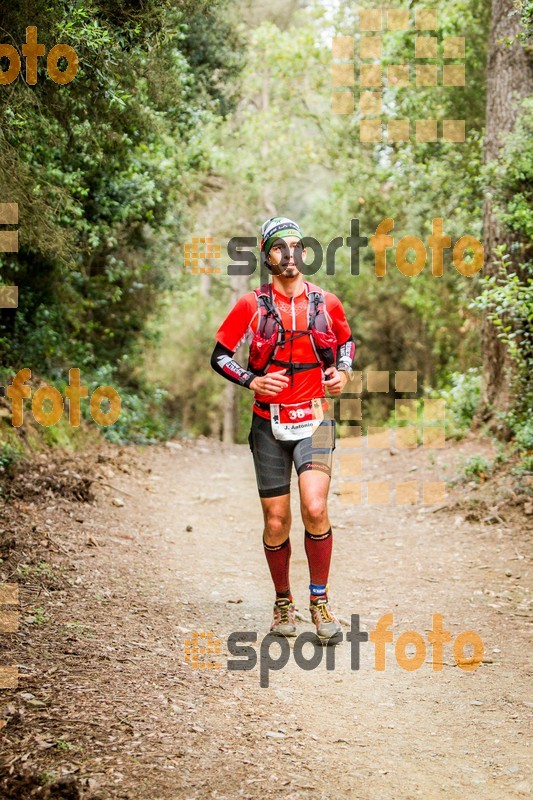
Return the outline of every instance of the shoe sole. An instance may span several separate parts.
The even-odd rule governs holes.
[[[339,631],[330,637],[322,637],[316,634],[318,641],[324,646],[333,646],[339,644],[343,641],[343,632]]]
[[[294,637],[297,635],[297,631],[284,633],[279,631],[272,630],[268,632],[272,635],[283,637]]]

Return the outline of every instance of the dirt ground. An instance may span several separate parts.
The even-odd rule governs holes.
[[[532,699],[528,694],[529,533],[522,511],[503,506],[494,488],[477,504],[482,487],[453,487],[443,507],[347,504],[341,496],[338,459],[332,483],[330,514],[335,533],[330,585],[333,606],[348,632],[351,615],[360,615],[361,630],[372,631],[382,614],[393,613],[394,644],[387,644],[385,671],[374,669],[374,644],[362,642],[360,670],[351,670],[350,642],[320,651],[322,662],[312,671],[298,667],[292,650],[285,668],[269,672],[268,687],[260,685],[260,662],[250,671],[228,669],[228,635],[241,630],[257,633],[256,653],[270,625],[273,593],[261,542],[262,521],[249,449],[199,439],[148,449],[106,447],[79,457],[42,458],[11,487],[10,497],[0,508],[0,582],[20,584],[20,629],[0,636],[2,666],[18,664],[18,687],[0,690],[1,797],[154,800],[246,798],[394,800],[478,797],[497,800],[532,796],[527,752]],[[365,480],[449,480],[461,459],[473,453],[490,454],[490,444],[469,439],[431,455],[426,451],[366,450]],[[477,631],[484,643],[483,662],[470,672],[456,665],[451,644],[445,644],[442,670],[434,670],[427,633],[437,612],[454,639],[463,630]],[[312,631],[307,608],[308,576],[296,487],[293,481],[292,588],[301,616],[299,632]],[[407,630],[419,631],[428,646],[425,662],[410,672],[395,662],[395,641]],[[211,633],[221,642],[220,653],[192,659],[185,650],[194,633]],[[326,670],[326,656],[334,661],[334,669]],[[311,658],[311,644],[302,651]]]

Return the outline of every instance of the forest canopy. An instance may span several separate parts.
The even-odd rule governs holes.
[[[489,243],[487,269],[469,278],[458,273],[446,252],[442,278],[433,276],[428,266],[412,279],[395,268],[391,252],[386,275],[376,277],[372,249],[361,250],[360,275],[351,275],[348,247],[337,252],[335,275],[319,272],[315,280],[341,296],[358,345],[357,369],[418,370],[421,393],[461,397],[466,425],[477,411],[481,422],[496,412],[495,428],[522,435],[531,401],[531,266],[532,104],[524,98],[531,86],[530,4],[495,3],[513,34],[502,38],[491,31],[491,10],[486,0],[430,3],[437,15],[436,41],[464,38],[464,58],[452,62],[466,65],[466,85],[384,86],[381,120],[465,120],[465,141],[384,140],[361,143],[357,102],[353,114],[332,114],[332,41],[336,36],[353,37],[355,75],[362,63],[359,9],[337,2],[258,3],[250,1],[112,3],[84,0],[52,4],[2,4],[3,28],[16,48],[24,42],[27,24],[35,25],[47,50],[59,41],[70,44],[79,56],[79,72],[71,83],[60,87],[47,76],[45,59],[39,59],[37,84],[29,87],[23,75],[0,91],[0,175],[5,201],[19,203],[19,253],[0,253],[0,280],[19,287],[19,308],[0,314],[0,360],[3,378],[26,365],[57,382],[66,381],[69,367],[81,368],[95,382],[120,385],[126,412],[110,436],[150,441],[178,427],[191,434],[223,435],[225,406],[234,403],[232,437],[244,440],[250,413],[247,395],[228,392],[208,366],[214,331],[233,300],[260,280],[227,275],[226,243],[234,236],[258,236],[262,220],[278,212],[298,219],[305,233],[325,244],[350,232],[350,220],[358,219],[362,235],[372,236],[381,220],[393,218],[395,243],[408,234],[427,241],[438,218],[454,243],[466,234]],[[510,93],[508,131],[488,154],[486,111],[497,85],[486,77],[496,56],[505,60],[508,51],[522,70],[521,93]],[[427,4],[413,4],[409,29],[383,31],[381,61],[383,71],[400,62],[415,70],[414,14]],[[194,237],[210,237],[221,246],[220,273],[196,275],[184,266],[184,246]],[[482,383],[490,385],[487,324],[504,350],[512,397],[483,397]],[[369,417],[388,416],[393,399],[381,398]],[[486,233],[499,225],[504,232],[493,241]]]

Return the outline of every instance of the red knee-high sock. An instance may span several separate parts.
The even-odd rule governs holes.
[[[305,549],[309,565],[310,579],[310,597],[311,601],[327,596],[327,586],[332,550],[332,531],[330,527],[325,533],[315,535],[305,530]]]
[[[277,598],[287,597],[292,601],[292,595],[290,590],[289,575],[289,567],[291,551],[290,537],[288,537],[282,544],[274,546],[267,545],[263,538],[263,543],[265,554],[275,588]]]

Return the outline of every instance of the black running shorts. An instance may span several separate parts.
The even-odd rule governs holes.
[[[254,413],[250,433],[248,439],[253,456],[259,495],[265,498],[288,494],[290,490],[291,475],[293,462],[298,475],[309,469],[316,469],[331,477],[332,453],[335,448],[335,419],[324,419],[313,435],[297,441],[286,442],[277,440],[273,435],[270,420],[262,417]]]

